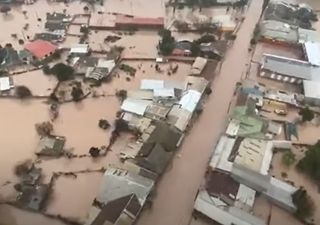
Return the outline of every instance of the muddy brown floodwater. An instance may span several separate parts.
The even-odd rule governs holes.
[[[234,89],[242,74],[245,70],[247,62],[248,50],[252,32],[259,18],[262,4],[262,0],[253,0],[248,10],[247,15],[237,35],[237,38],[230,49],[222,66],[220,74],[216,77],[212,85],[213,92],[205,105],[204,112],[192,128],[191,132],[186,137],[182,147],[173,161],[172,165],[160,180],[152,209],[144,211],[137,225],[185,225],[190,223],[190,219],[196,194],[206,169],[208,161],[216,140],[223,131],[225,127],[225,123],[229,102],[233,95]]]

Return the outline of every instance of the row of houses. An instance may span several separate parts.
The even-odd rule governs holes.
[[[194,210],[220,224],[225,225],[235,224],[248,225],[266,225],[267,222],[254,214],[253,209],[257,194],[260,193],[271,202],[288,211],[294,213],[296,209],[295,205],[292,201],[292,194],[299,189],[290,184],[275,178],[270,175],[271,163],[273,155],[274,149],[291,149],[291,142],[287,140],[274,140],[274,137],[278,135],[282,130],[282,125],[264,118],[259,115],[259,111],[263,106],[265,97],[268,90],[264,87],[252,81],[245,81],[238,90],[238,94],[234,109],[230,115],[228,127],[215,146],[214,152],[209,162],[208,168],[205,177],[205,185],[200,188],[194,204]]]
[[[122,102],[120,119],[126,122],[128,128],[138,134],[136,139],[130,141],[120,152],[120,158],[123,163],[123,168],[119,169],[114,167],[109,167],[104,175],[100,190],[92,205],[86,225],[119,224],[133,224],[144,206],[149,205],[153,190],[157,181],[165,171],[182,141],[187,128],[196,112],[201,106],[201,100],[209,83],[204,78],[197,76],[187,76],[185,81],[179,82],[175,82],[164,80],[155,80],[145,79],[141,81],[139,90],[127,92],[127,98]]]

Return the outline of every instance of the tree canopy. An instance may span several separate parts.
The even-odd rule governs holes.
[[[306,108],[302,108],[299,112],[299,114],[302,118],[303,123],[304,122],[313,120],[314,116],[313,110],[312,112],[307,106]]]
[[[59,81],[65,81],[69,80],[73,78],[74,69],[70,66],[66,65],[63,63],[59,63],[55,65],[51,68],[51,73],[55,75]]]
[[[295,215],[299,218],[303,220],[313,215],[314,209],[314,204],[312,200],[308,194],[307,193],[305,189],[301,188],[292,194],[292,200],[295,205],[297,208]]]
[[[32,94],[29,88],[25,86],[21,86],[23,85],[19,86],[16,86],[15,89],[15,94],[17,97],[22,99],[27,98],[32,96]]]
[[[171,33],[171,31],[166,29],[164,29],[160,31],[159,34],[161,37],[161,39],[158,46],[161,53],[161,54],[166,55],[170,55],[172,52],[175,46],[175,40]]]
[[[289,167],[296,161],[295,156],[291,151],[288,151],[284,153],[282,157],[282,160],[283,164],[287,166],[288,167]]]
[[[319,140],[316,144],[310,147],[309,148],[305,153],[305,157],[300,160],[297,165],[298,170],[307,174],[314,179],[318,181],[320,180],[320,142]]]

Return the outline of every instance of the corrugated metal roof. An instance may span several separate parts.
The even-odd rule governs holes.
[[[316,66],[320,66],[320,45],[319,43],[311,42],[307,42],[305,43],[304,44],[305,52],[306,52],[308,60],[312,65]]]
[[[244,204],[249,205],[247,206],[253,207],[254,204],[256,191],[246,186],[247,185],[240,184],[239,187],[238,192],[236,196],[237,201],[239,201]]]
[[[199,102],[202,94],[197,91],[192,90],[188,90],[182,97],[179,102],[179,103],[181,106],[181,108],[185,109],[192,113],[193,113]]]
[[[264,54],[263,60],[261,68],[269,71],[272,72],[297,78],[306,80],[310,80],[315,76],[319,76],[320,72],[320,67],[315,67],[306,62],[299,60],[292,59],[284,57],[276,56],[274,55]]]
[[[128,112],[134,113],[138,115],[144,115],[145,112],[147,108],[152,102],[153,101],[137,99],[127,98],[127,100],[126,98],[121,106],[121,109]]]
[[[146,90],[163,89],[164,87],[164,83],[166,83],[162,80],[142,79],[140,85],[140,89]]]
[[[173,88],[162,88],[160,89],[154,89],[153,92],[155,97],[173,97],[171,98],[175,97],[175,92]]]

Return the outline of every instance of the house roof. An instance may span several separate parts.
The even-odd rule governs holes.
[[[76,44],[72,46],[70,50],[70,54],[84,54],[88,53],[89,49],[89,45],[87,44]]]
[[[200,75],[203,70],[205,67],[207,63],[207,59],[205,58],[200,57],[196,57],[196,58],[191,68],[191,74],[194,75]]]
[[[310,98],[316,99],[320,99],[320,82],[316,81],[303,81],[303,85],[304,93],[305,97]]]
[[[103,177],[102,184],[99,192],[96,198],[98,202],[105,204],[114,200],[127,196],[131,194],[135,194],[139,201],[142,206],[145,203],[146,199],[153,187],[154,181],[139,175],[130,172],[126,170],[119,169],[110,167],[106,171]]]
[[[124,112],[125,111],[137,114],[138,115],[144,115],[145,112],[148,106],[151,105],[152,101],[148,100],[136,99],[130,98],[126,98],[123,102],[121,106],[121,108]]]
[[[110,222],[111,224],[124,225],[128,225],[132,224],[135,219],[140,211],[142,207],[142,206],[137,198],[135,194],[129,194],[129,195],[119,198],[109,202],[105,205],[102,208],[100,212],[92,222],[91,225],[104,225],[106,221]],[[125,217],[127,217],[126,219],[126,223],[117,223],[118,220]]]
[[[162,145],[158,143],[157,143],[148,142],[143,145],[134,161],[141,167],[142,167],[151,171],[157,174],[162,174],[169,163],[173,155],[173,152],[168,152],[168,151],[164,149]]]
[[[39,33],[35,34],[34,40],[35,39],[39,39],[47,41],[59,41],[62,37],[62,35],[51,33]]]
[[[191,90],[189,90],[184,93],[179,102],[179,103],[181,106],[181,108],[186,110],[190,112],[191,113],[193,113],[197,106],[201,98],[201,93],[197,92],[199,91]]]
[[[18,52],[13,48],[9,47],[3,47],[5,48],[0,48],[0,66],[6,66],[8,67],[13,66],[20,65],[23,63],[19,56]]]
[[[45,57],[56,51],[58,47],[55,45],[47,41],[41,40],[35,40],[25,45],[25,49],[32,53],[36,58],[40,59]]]
[[[45,24],[45,28],[50,31],[63,30],[65,30],[67,26],[67,24],[60,22],[46,22]]]
[[[10,83],[10,78],[8,77],[0,77],[0,91],[6,91],[11,89],[12,87],[12,85]]]
[[[308,62],[315,66],[320,66],[320,43],[316,42],[305,42],[304,45],[304,49],[307,56],[307,60],[310,61]]]
[[[274,55],[264,54],[264,55],[261,67],[262,69],[279,74],[297,78],[305,80],[310,80],[316,77],[319,77],[320,71],[320,67],[315,67],[304,61],[288,58]]]
[[[65,142],[65,137],[59,136],[45,136],[47,137],[42,137],[39,142],[36,152],[36,154],[40,155],[51,156],[60,156],[63,152],[63,150]]]
[[[140,89],[145,90],[146,90],[163,89],[165,86],[165,82],[162,80],[143,79],[142,78],[140,85]]]

